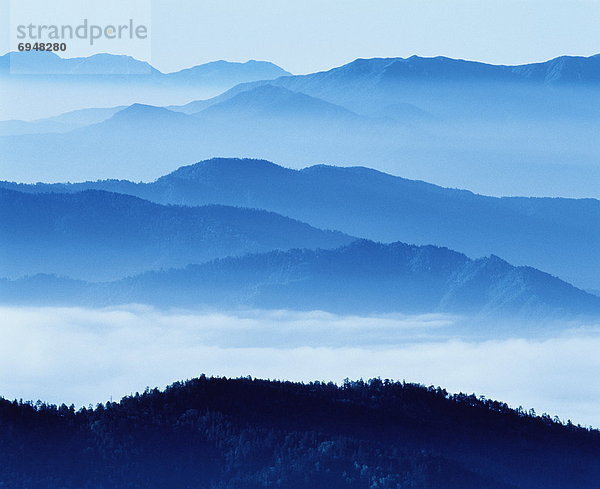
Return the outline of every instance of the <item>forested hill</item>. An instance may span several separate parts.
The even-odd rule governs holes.
[[[78,411],[68,407],[0,400],[0,488],[70,489],[128,488],[161,489],[345,488],[370,489],[592,489],[600,478],[600,433],[520,411],[511,410],[504,403],[463,395],[448,395],[445,390],[379,380],[347,382],[341,386],[321,383],[303,384],[246,379],[202,378],[174,384],[164,391],[152,390],[112,403]]]

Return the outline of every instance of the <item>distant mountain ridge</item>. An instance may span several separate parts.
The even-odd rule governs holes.
[[[141,61],[129,56],[102,53],[87,57],[71,58],[62,58],[53,52],[10,52],[0,57],[0,79],[5,96],[0,111],[0,120],[35,120],[48,118],[68,112],[96,107],[114,107],[140,103],[150,105],[166,105],[188,102],[193,99],[212,97],[240,83],[252,81],[273,79],[290,73],[272,63],[265,61],[230,62],[222,60],[194,66],[170,73],[163,73],[145,61]],[[0,132],[18,134],[21,128],[4,128],[0,127]],[[43,97],[42,92],[52,92],[54,97]]]
[[[127,129],[134,125],[142,126],[145,131],[150,126],[165,127],[163,126],[170,124],[175,126],[184,125],[191,120],[186,114],[174,112],[162,107],[136,103],[121,110],[117,111],[107,119],[98,123],[96,127],[106,124],[117,123],[115,124],[123,125],[123,129]],[[84,126],[76,133],[89,132],[90,128]]]
[[[347,64],[324,71],[305,75],[290,75],[294,78],[307,80],[327,74],[330,78],[334,76],[352,76],[356,78],[367,78],[376,75],[382,79],[390,77],[416,77],[465,80],[465,78],[496,79],[503,77],[507,80],[540,82],[545,84],[560,83],[600,83],[600,53],[589,57],[577,56],[561,56],[542,62],[514,65],[499,65],[441,56],[433,57],[422,57],[414,55],[407,58],[359,58]],[[52,52],[8,52],[0,57],[0,74],[8,73],[11,62],[43,74],[151,74],[182,78],[207,77],[219,73],[227,72],[234,76],[239,69],[245,69],[257,76],[267,75],[270,80],[278,76],[287,77],[291,74],[271,62],[251,60],[242,63],[218,60],[167,73],[161,72],[147,62],[138,60],[130,56],[101,53],[88,57],[64,58]]]
[[[193,114],[199,117],[233,117],[237,118],[266,117],[273,117],[277,119],[289,118],[300,119],[305,117],[330,118],[342,118],[359,120],[360,116],[340,106],[300,93],[283,88],[267,84],[240,93],[226,100],[211,105]]]
[[[430,109],[431,101],[440,104],[436,94],[431,92],[431,87],[443,93],[462,93],[460,86],[471,92],[478,104],[483,94],[473,90],[473,85],[515,85],[525,89],[530,86],[563,86],[572,85],[599,89],[600,79],[600,54],[589,57],[562,56],[545,62],[511,66],[495,65],[440,56],[430,58],[415,56],[407,58],[360,58],[341,66],[325,71],[302,75],[285,75],[272,80],[241,83],[218,97],[222,100],[267,83],[303,93],[345,106],[350,109],[359,108],[372,111],[368,104],[381,105],[383,98],[415,103],[421,108]],[[501,102],[506,103],[506,94],[500,97]],[[392,93],[401,86],[402,92]],[[413,84],[423,84],[423,90]],[[461,98],[460,103],[470,102]],[[424,97],[428,92],[430,99]]]
[[[301,250],[279,251],[222,259],[180,269],[151,272],[109,283],[91,284],[52,277],[35,276],[15,281],[3,281],[0,285],[4,302],[100,306],[130,303],[141,303],[164,307],[266,308],[270,309],[321,310],[347,314],[444,312],[488,317],[498,321],[515,316],[530,319],[558,318],[582,316],[600,317],[600,297],[591,295],[547,274],[529,267],[515,267],[495,256],[474,260],[452,250],[430,246],[413,246],[402,243],[382,244],[362,240],[334,250]]]
[[[428,57],[412,56],[408,58],[359,58],[349,63],[329,70],[305,75],[288,75],[269,82],[272,84],[329,99],[325,94],[333,96],[329,89],[336,86],[343,91],[353,86],[357,88],[370,89],[380,84],[383,88],[386,84],[419,81],[424,83],[457,82],[469,85],[474,82],[499,83],[530,83],[547,85],[558,84],[589,84],[597,87],[600,82],[600,54],[589,57],[563,56],[544,62],[510,66],[506,65],[497,65],[440,56],[436,57]],[[241,85],[231,89],[231,93],[237,93],[265,82],[258,81]]]
[[[82,75],[105,75],[109,76],[120,75],[160,75],[161,73],[145,61],[138,60],[130,56],[101,53],[86,57],[64,58],[51,51],[27,51],[23,52],[10,52],[0,56],[0,75],[4,76],[49,75],[75,76]]]
[[[266,146],[271,150],[289,152],[294,146],[297,159],[317,148],[326,148],[332,154],[345,149],[335,139],[336,135],[359,133],[365,144],[372,144],[372,138],[381,138],[383,134],[402,134],[407,130],[401,126],[388,129],[381,121],[358,115],[340,106],[283,88],[265,85],[212,105],[196,113],[185,113],[147,104],[134,104],[113,112],[103,110],[104,120],[58,134],[24,134],[0,137],[0,144],[8,157],[0,162],[0,171],[10,179],[18,180],[15,174],[34,173],[37,181],[78,181],[77,175],[93,173],[98,178],[126,177],[138,180],[158,177],[183,161],[197,161],[198,153],[214,154],[221,147],[226,147],[234,154],[249,154],[243,149],[252,146],[251,156]]]
[[[43,51],[31,51],[27,52],[10,52],[0,56],[0,75],[17,75],[23,74],[77,76],[82,75],[149,75],[179,82],[213,82],[218,78],[230,84],[240,83],[242,78],[259,79],[268,79],[291,74],[273,63],[265,61],[250,60],[244,63],[221,60],[203,64],[168,73],[164,73],[153,67],[150,63],[138,60],[130,56],[101,53],[87,57],[69,58],[64,58],[53,52]]]
[[[503,198],[487,197],[463,190],[445,188],[423,182],[409,180],[362,167],[349,168],[318,165],[295,171],[264,160],[220,158],[185,166],[150,183],[139,183],[111,180],[73,184],[53,184],[21,185],[0,181],[0,186],[26,192],[75,192],[87,189],[96,189],[133,195],[162,204],[195,205],[220,204],[264,209],[308,223],[318,228],[339,230],[350,235],[385,242],[401,241],[418,244],[433,244],[459,250],[473,257],[495,254],[519,265],[529,265],[553,274],[586,289],[599,289],[600,270],[600,201],[592,199],[526,198],[513,197]]]
[[[218,77],[222,81],[232,85],[236,83],[240,83],[240,78],[265,79],[272,79],[277,77],[290,75],[290,73],[273,63],[265,61],[250,60],[242,63],[219,60],[164,74],[169,79],[174,79],[181,83],[188,82],[197,82],[201,80],[210,80]]]
[[[123,106],[115,106],[117,107],[83,109],[67,112],[57,116],[28,121],[16,120],[0,121],[0,136],[10,136],[32,134],[63,133],[69,132],[80,127],[99,123],[109,118],[117,112],[127,108]]]
[[[543,63],[510,67],[446,58],[418,58],[360,59],[328,71],[299,76],[282,73],[265,66],[265,75],[257,74],[254,62],[235,66],[219,63],[173,75],[122,75],[124,91],[109,89],[98,106],[139,104],[158,106],[196,116],[196,121],[188,120],[185,127],[165,121],[145,132],[137,123],[131,128],[113,127],[106,116],[103,124],[84,127],[86,133],[38,134],[42,131],[65,132],[57,120],[31,124],[11,123],[0,125],[0,143],[6,155],[0,166],[5,179],[20,181],[70,181],[116,178],[136,180],[153,180],[184,161],[189,163],[219,155],[260,158],[283,162],[297,168],[309,162],[359,166],[363,164],[450,187],[467,188],[489,195],[517,195],[598,197],[600,146],[589,143],[600,130],[600,86],[597,75],[600,57],[563,57]],[[84,81],[95,78],[84,75],[78,78],[87,88],[86,99],[89,105],[101,91]],[[7,100],[23,100],[33,107],[42,106],[29,96],[13,96]],[[220,70],[224,81],[217,87],[206,81]],[[245,74],[236,83],[228,76],[232,70]],[[198,86],[187,82],[189,76],[197,76]]]
[[[137,103],[126,106],[84,109],[72,111],[56,116],[30,121],[13,120],[0,122],[0,136],[13,136],[55,133],[67,133],[76,129],[99,124],[110,120],[121,119],[125,116],[129,117],[133,123],[168,124],[168,120],[151,121],[151,109],[158,118],[163,118],[173,113],[172,121],[183,120],[183,115],[194,115],[208,123],[212,123],[221,121],[226,122],[233,118],[267,121],[271,118],[280,121],[287,119],[296,123],[301,120],[310,123],[340,120],[359,122],[361,117],[345,108],[310,96],[267,84],[262,85],[229,98],[219,101],[219,96],[209,101],[193,102],[184,106],[171,106],[163,107]],[[428,116],[408,107],[399,107],[395,112],[408,113],[421,117]],[[190,125],[199,125],[198,121],[187,119]],[[197,127],[200,132],[203,127]],[[146,112],[141,112],[144,107]]]
[[[369,71],[378,73],[383,81],[388,78],[409,78],[414,77],[422,79],[453,80],[467,81],[473,79],[495,81],[524,81],[547,84],[566,82],[585,83],[595,83],[600,82],[600,54],[590,57],[568,56],[562,56],[543,62],[518,65],[497,65],[460,59],[456,59],[440,56],[430,58],[426,57],[412,56],[408,58],[393,58],[369,60],[361,59],[343,66],[341,71],[361,75]]]
[[[92,190],[71,194],[28,194],[0,188],[0,276],[16,277],[44,272],[97,281],[115,279],[153,269],[187,265],[222,257],[276,249],[324,247],[337,247],[355,239],[338,232],[323,231],[298,221],[265,211],[223,206],[185,207],[157,205],[131,196]]]

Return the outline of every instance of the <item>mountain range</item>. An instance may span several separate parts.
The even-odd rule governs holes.
[[[188,119],[165,118],[158,110],[133,108],[131,98],[108,98],[102,104],[114,101],[115,108],[73,117],[82,121],[65,125],[65,121],[44,119],[28,124],[11,121],[0,125],[0,144],[6,157],[0,165],[4,178],[19,181],[70,181],[107,178],[152,180],[183,162],[189,163],[222,154],[280,161],[291,167],[300,167],[308,162],[355,166],[368,164],[389,172],[452,187],[466,188],[492,195],[598,197],[600,146],[591,143],[600,129],[600,90],[597,82],[598,56],[587,58],[560,58],[539,64],[514,67],[497,66],[445,58],[362,59],[322,73],[278,76],[277,70],[263,74],[267,80],[242,83],[211,98],[199,99],[200,89],[196,89],[194,102],[178,105],[179,88],[169,91],[170,99],[146,96],[145,83],[135,84],[137,105],[159,106],[188,115]],[[112,118],[120,111],[127,113],[132,127],[124,127]],[[182,78],[216,70],[220,65],[211,68],[193,69]],[[252,78],[256,73],[245,64],[238,68]],[[79,88],[71,87],[69,100],[77,98]],[[138,75],[151,81],[164,75]],[[63,134],[39,134],[44,130]],[[18,100],[33,101],[25,95]],[[185,82],[176,85],[189,89]]]
[[[250,308],[304,310],[321,310],[346,314],[398,313],[415,314],[436,312],[461,314],[498,321],[516,317],[535,320],[583,317],[600,317],[600,297],[586,293],[552,276],[529,267],[515,267],[495,256],[474,260],[452,250],[430,246],[421,247],[399,243],[385,245],[359,239],[346,246],[332,250],[301,250],[279,251],[220,259],[199,265],[189,265],[185,268],[148,272],[114,282],[93,284],[54,276],[40,275],[0,283],[4,303],[102,306],[135,303],[149,304],[160,307],[203,307],[225,309]]]
[[[170,206],[159,205],[130,196],[92,190],[71,194],[29,194],[0,188],[0,277],[18,277],[40,273],[54,273],[80,279],[94,280],[112,280],[153,269],[166,268],[204,262],[219,257],[242,255],[253,252],[295,248],[335,248],[355,239],[338,232],[323,231],[297,221],[267,211],[215,205],[198,207]]]
[[[26,185],[0,181],[0,187],[24,192],[39,193],[50,192],[67,193],[93,189],[132,195],[161,204],[200,206],[211,204],[263,209],[305,222],[318,228],[338,230],[353,236],[384,242],[400,241],[422,245],[431,244],[458,250],[472,257],[495,254],[517,265],[529,265],[558,276],[584,289],[600,289],[600,263],[600,201],[593,199],[532,198],[515,197],[497,198],[401,178],[363,167],[348,168],[319,165],[297,170],[282,167],[263,160],[220,158],[182,167],[150,183],[137,183],[113,180],[67,184],[46,184]]]
[[[57,114],[80,109],[126,105],[141,103],[160,105],[188,102],[197,98],[214,96],[242,82],[271,79],[290,73],[270,62],[251,60],[243,63],[220,60],[195,66],[170,73],[163,73],[147,62],[123,55],[99,54],[81,58],[63,58],[52,52],[10,52],[0,57],[0,81],[4,95],[0,113],[0,119],[28,120],[51,117]],[[41,93],[53,92],[53,97],[43,97]]]
[[[442,57],[360,59],[324,72],[295,76],[271,63],[217,61],[166,74],[132,57],[103,54],[66,60],[52,53],[26,52],[1,55],[2,114],[22,114],[0,124],[0,305],[35,342],[14,337],[17,355],[6,363],[53,371],[54,339],[77,354],[58,359],[66,372],[93,362],[94,354],[109,361],[110,385],[122,359],[109,344],[140,352],[148,334],[151,356],[179,350],[209,364],[241,346],[264,359],[275,353],[292,362],[291,348],[310,349],[311,361],[318,361],[327,345],[343,350],[350,361],[400,353],[426,355],[425,368],[442,369],[448,345],[458,344],[451,361],[471,354],[490,367],[486,378],[493,387],[497,359],[539,351],[538,335],[551,342],[550,355],[566,344],[580,356],[579,334],[593,334],[600,319],[600,146],[595,143],[600,126],[600,55],[587,58],[564,56],[539,64],[500,66]],[[0,488],[73,489],[129,488],[292,489],[590,489],[598,485],[600,432],[474,395],[448,394],[444,389],[379,379],[308,384],[202,377],[86,408],[0,399]],[[405,328],[409,332],[395,351],[388,340]],[[333,316],[336,322],[325,343],[317,339]],[[574,395],[567,385],[554,385],[564,398]],[[542,355],[526,368],[534,369],[547,367]],[[101,330],[100,349],[87,326]],[[173,365],[186,369],[180,353]],[[341,333],[353,336],[351,342],[339,341]],[[319,329],[314,341],[303,336]],[[435,341],[433,350],[420,340]]]
[[[45,51],[31,51],[29,52],[10,52],[0,57],[0,76],[22,76],[33,75],[37,76],[54,75],[59,75],[66,78],[82,76],[91,77],[95,76],[116,77],[121,78],[121,75],[149,75],[157,79],[162,79],[169,83],[215,84],[232,86],[245,81],[270,79],[291,74],[271,62],[251,60],[243,63],[220,60],[199,65],[169,73],[163,73],[147,62],[138,60],[130,56],[101,53],[87,57],[71,58],[62,58],[53,52]]]
[[[552,112],[544,104],[549,102],[556,116],[577,114],[581,118],[592,118],[597,116],[599,108],[597,102],[587,107],[583,98],[574,104],[573,92],[561,92],[561,88],[582,89],[585,96],[597,95],[600,81],[600,55],[590,57],[574,57],[564,56],[541,63],[515,66],[492,65],[483,63],[443,57],[426,58],[415,56],[408,58],[382,58],[360,59],[330,70],[306,75],[294,75],[280,77],[267,83],[306,94],[345,106],[358,112],[375,112],[391,100],[409,102],[440,116],[477,117],[483,114],[504,119],[519,116],[534,117],[541,111],[546,115]],[[258,81],[241,84],[231,89],[227,97],[267,82]],[[512,113],[508,114],[504,111],[510,107]],[[449,99],[450,93],[459,98]],[[493,93],[497,100],[490,100]]]
[[[205,109],[191,114],[201,117],[227,119],[228,121],[234,118],[246,118],[251,120],[260,119],[287,119],[291,122],[306,119],[313,124],[318,119],[331,119],[331,121],[342,119],[359,120],[361,117],[342,107],[305,94],[291,91],[287,89],[267,84],[237,94],[218,103],[208,105]]]
[[[288,152],[292,146],[297,148],[296,158],[306,155],[308,161],[314,147],[327,147],[329,152],[344,151],[342,145],[335,142],[335,134],[359,132],[364,143],[389,135],[389,130],[365,117],[359,116],[339,106],[281,88],[264,86],[211,106],[195,114],[187,114],[144,104],[135,104],[112,113],[108,119],[58,134],[24,134],[0,137],[0,146],[7,157],[0,162],[0,167],[5,178],[22,181],[25,173],[35,174],[35,181],[54,181],[79,180],[81,175],[92,175],[96,178],[129,178],[135,180],[156,178],[182,162],[197,161],[197,154],[218,154],[225,146],[232,155],[245,155],[249,147],[254,148],[248,153],[251,157],[267,147],[276,154],[280,151]],[[101,115],[88,112],[85,116]]]
[[[145,277],[149,270],[200,266],[216,258],[291,249],[337,249],[359,238],[387,243],[398,242],[445,247],[466,253],[470,260],[493,254],[519,266],[532,266],[584,289],[599,290],[600,202],[596,199],[491,197],[396,176],[353,164],[367,160],[379,169],[391,166],[406,177],[433,174],[436,181],[479,181],[469,188],[508,184],[510,189],[526,188],[526,196],[554,187],[548,195],[597,195],[597,145],[589,144],[600,116],[600,92],[597,85],[598,58],[561,58],[537,65],[502,67],[445,58],[361,59],[326,72],[298,76],[276,73],[278,69],[258,63],[235,64],[219,63],[166,75],[150,67],[150,74],[131,74],[149,66],[127,57],[100,56],[74,62],[40,54],[49,71],[72,66],[74,75],[49,75],[57,80],[94,87],[96,76],[115,81],[122,77],[143,92],[145,84],[188,87],[192,80],[243,72],[251,78],[265,70],[276,78],[242,83],[214,97],[185,104],[125,104],[103,109],[88,108],[29,123],[7,120],[1,130],[2,171],[8,181],[2,182],[4,276],[12,279],[37,273],[58,274],[76,280],[114,282],[103,286],[119,297],[126,276]],[[467,299],[450,300],[455,289],[446,282],[437,283],[437,302],[421,304],[419,295],[398,304],[407,309],[468,310]],[[474,302],[473,310],[519,309],[520,284],[528,282],[520,275],[513,287],[519,299],[505,299],[505,286]],[[295,168],[313,161],[342,161],[346,167],[318,164],[296,170],[275,165],[264,159],[218,158],[170,170],[176,166],[222,152],[224,147],[229,155],[272,156]],[[266,307],[269,299],[256,292],[264,286],[248,280],[255,295],[241,288],[230,303]],[[361,290],[367,310],[389,310],[389,306]],[[570,309],[554,296],[526,305],[553,304],[548,310]],[[81,180],[83,174],[97,181],[30,185],[15,183],[28,181],[67,182]],[[296,291],[280,299],[283,307],[289,307]],[[98,75],[104,65],[114,67],[113,74]],[[292,271],[294,258],[279,264]],[[27,53],[16,58],[35,63]],[[274,281],[283,296],[287,286]],[[306,307],[320,307],[307,297]],[[117,74],[120,66],[130,74]],[[242,273],[246,263],[236,262]]]
[[[14,136],[28,134],[63,133],[71,131],[80,127],[99,123],[109,118],[117,112],[126,108],[125,106],[116,106],[118,107],[82,109],[69,112],[56,116],[30,121],[14,120],[0,121],[0,136]]]

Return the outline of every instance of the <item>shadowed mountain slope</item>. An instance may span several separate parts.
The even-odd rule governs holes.
[[[576,107],[569,107],[570,98],[561,103],[555,95],[568,93],[556,92],[559,88],[573,87],[584,90],[581,95],[588,95],[587,89],[598,88],[600,81],[600,55],[589,57],[574,57],[564,56],[541,63],[515,66],[494,65],[444,57],[425,58],[417,56],[406,58],[382,58],[358,59],[347,64],[330,70],[306,75],[285,76],[266,82],[251,82],[234,87],[229,92],[229,96],[264,83],[284,87],[352,108],[374,109],[389,100],[401,100],[414,103],[427,110],[434,109],[434,114],[459,115],[460,104],[464,105],[462,113],[474,116],[476,105],[486,98],[496,95],[495,107],[510,106],[516,110],[521,102],[522,109],[516,113],[523,114],[523,109],[532,110],[542,100],[551,101],[554,97],[554,104],[569,113],[579,109],[581,114],[592,115],[591,109],[598,111],[597,104],[585,110],[582,98]],[[442,94],[462,94],[458,100],[443,100]],[[533,96],[521,101],[514,95],[526,93]],[[487,109],[492,107],[490,99],[482,108]],[[495,111],[495,116],[501,116],[501,112]],[[536,98],[533,90],[539,91]]]
[[[529,267],[515,267],[495,256],[473,260],[460,253],[432,246],[419,247],[398,243],[386,245],[360,240],[338,249],[278,251],[217,260],[184,268],[146,273],[114,282],[99,284],[88,284],[50,276],[36,276],[15,281],[2,281],[2,299],[9,303],[59,304],[104,306],[112,304],[143,303],[164,307],[258,308],[304,310],[322,310],[347,314],[444,312],[489,317],[499,321],[513,317],[536,319],[584,316],[600,317],[600,298],[580,290],[552,276]]]
[[[266,84],[240,93],[226,100],[213,104],[195,113],[199,117],[213,118],[217,117],[224,118],[254,118],[252,117],[282,119],[289,118],[294,119],[298,118],[321,119],[327,119],[346,118],[356,120],[361,120],[359,116],[344,108],[304,94],[291,91],[284,88]]]
[[[113,180],[75,184],[39,185],[18,185],[5,182],[0,185],[26,192],[72,192],[92,188],[130,194],[163,204],[197,205],[218,204],[266,209],[326,229],[336,229],[351,235],[385,242],[400,241],[418,244],[433,244],[459,250],[473,257],[496,254],[517,265],[529,265],[554,274],[582,288],[596,289],[600,288],[600,201],[593,199],[532,198],[494,198],[405,179],[362,167],[350,168],[323,166],[314,166],[298,171],[285,168],[263,160],[221,158],[183,167],[149,184]]]
[[[0,193],[0,276],[20,276],[43,272],[93,280],[109,280],[152,269],[197,263],[220,257],[277,249],[324,247],[336,247],[349,242],[353,239],[340,233],[318,230],[308,225],[270,212],[215,205],[200,207],[163,206],[129,196],[92,190],[73,194],[28,194],[2,189]]]

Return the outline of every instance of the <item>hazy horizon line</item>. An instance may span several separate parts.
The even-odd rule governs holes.
[[[241,58],[236,60],[220,58],[193,64],[180,65],[178,69],[171,71],[162,71],[149,59],[138,58],[128,54],[119,53],[101,52],[93,54],[89,56],[82,56],[64,57],[56,52],[50,51],[36,51],[35,54],[48,54],[53,55],[64,60],[75,59],[87,59],[97,56],[101,56],[105,55],[119,57],[121,56],[130,58],[137,61],[146,63],[156,70],[165,75],[179,72],[185,70],[214,63],[222,62],[234,64],[245,64],[252,62],[270,63],[288,72],[293,76],[299,76],[329,71],[346,65],[358,60],[364,60],[387,59],[391,60],[398,59],[407,60],[411,58],[434,59],[441,58],[455,60],[501,67],[518,67],[545,63],[562,58],[583,58],[588,59],[596,56],[600,56],[600,52],[591,55],[577,54],[562,54],[549,58],[545,57],[523,63],[501,63],[463,57],[440,54],[434,55],[429,55],[413,54],[405,56],[376,56],[366,57],[360,56],[347,58],[347,61],[337,64],[331,65],[327,68],[317,69],[310,71],[296,73],[291,71],[277,62],[266,59],[248,58]],[[9,50],[0,55],[2,57],[12,54],[18,54],[22,52]],[[33,51],[21,51],[24,52],[29,52],[33,53]]]

